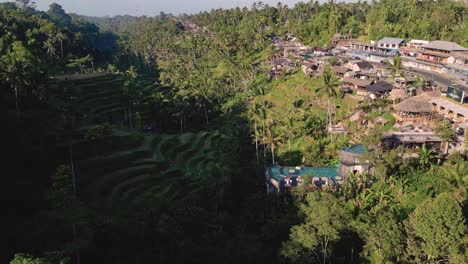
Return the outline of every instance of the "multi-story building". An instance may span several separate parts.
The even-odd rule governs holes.
[[[433,41],[427,44],[421,46],[422,49],[418,55],[419,60],[427,61],[432,63],[443,64],[455,63],[459,64],[463,62],[465,65],[468,60],[468,49],[465,48],[453,42],[443,41]]]

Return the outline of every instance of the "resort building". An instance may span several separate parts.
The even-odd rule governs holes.
[[[406,42],[404,39],[398,38],[393,38],[385,37],[379,41],[377,46],[381,48],[394,49],[399,49],[402,47],[406,46]]]
[[[382,140],[382,145],[384,150],[394,149],[400,146],[407,148],[419,148],[425,145],[429,148],[435,149],[437,151],[441,151],[441,138],[435,135],[434,131],[423,132],[425,131],[420,132],[420,131],[416,129],[411,131],[388,132],[383,135]]]
[[[457,61],[454,56],[459,57],[468,54],[468,49],[465,48],[453,42],[443,41],[434,41],[427,44],[423,45],[421,50],[417,58],[420,60],[438,64],[446,64]],[[453,58],[449,60],[450,56]]]
[[[401,102],[393,108],[397,111],[393,113],[393,115],[397,121],[403,124],[424,123],[428,123],[431,121],[432,117],[433,108],[431,103],[428,102],[433,98],[426,95],[421,95],[419,96],[411,97]]]
[[[453,122],[462,124],[464,123],[468,123],[468,106],[455,103],[446,99],[441,97],[441,98],[434,99],[430,101],[433,110],[444,118],[451,120]]]

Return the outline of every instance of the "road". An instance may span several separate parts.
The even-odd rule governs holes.
[[[441,74],[430,71],[427,71],[419,69],[412,68],[409,71],[419,74],[425,78],[427,80],[433,80],[437,85],[442,86],[445,88],[449,86],[451,84],[456,83],[456,79],[450,76],[445,74]]]

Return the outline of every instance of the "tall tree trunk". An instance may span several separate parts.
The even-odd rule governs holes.
[[[128,111],[129,121],[130,129],[133,129],[133,124],[131,110],[130,106],[128,107]]]
[[[181,113],[180,115],[180,132],[181,136],[183,132],[183,117]]]
[[[19,102],[18,93],[18,89],[17,85],[13,85],[12,83],[13,88],[14,86],[15,96],[15,100],[16,112],[17,118],[19,121],[20,117],[20,113]]]
[[[275,153],[274,149],[275,149],[273,145],[271,149],[272,157],[272,163],[275,164],[275,156],[274,151]]]
[[[208,130],[209,124],[209,122],[207,109],[206,104],[203,104],[203,106],[205,114],[206,124]]]
[[[63,60],[63,40],[60,40],[61,55],[61,59]]]
[[[256,152],[257,164],[259,161],[258,145],[258,134],[257,127],[257,123],[256,119],[254,125],[255,141]]]
[[[327,110],[328,114],[328,128],[330,132],[330,135],[332,141],[333,139],[332,122],[331,117],[331,101],[329,97],[328,100],[328,106]]]
[[[69,145],[69,153],[71,172],[72,174],[73,188],[75,199],[77,199],[76,177],[73,155],[73,139],[71,134],[71,137]],[[74,239],[74,242],[76,245],[77,241],[77,237],[76,224],[74,220],[73,219],[72,227]],[[76,253],[77,263],[80,264],[80,253],[78,248],[76,251]]]

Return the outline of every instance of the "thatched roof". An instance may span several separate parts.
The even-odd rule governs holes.
[[[417,97],[412,97],[405,100],[395,106],[396,111],[415,113],[425,113],[432,112],[432,104],[428,102],[432,98],[425,96],[415,96]]]
[[[389,99],[395,100],[401,98],[407,98],[408,96],[404,90],[402,89],[393,89],[390,93],[389,97],[391,98]]]

